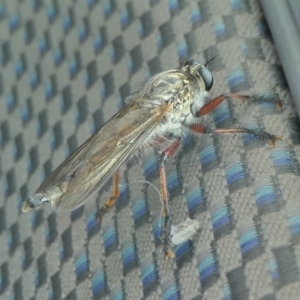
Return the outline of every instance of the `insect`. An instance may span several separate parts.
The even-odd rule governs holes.
[[[34,195],[27,198],[22,207],[23,213],[31,209],[37,210],[42,207],[45,203],[49,202],[61,212],[70,211],[82,205],[88,200],[113,176],[114,187],[112,195],[99,212],[99,216],[112,207],[120,195],[118,167],[139,150],[168,141],[169,145],[161,154],[159,167],[160,179],[160,187],[162,199],[162,213],[165,218],[164,227],[166,232],[165,255],[172,257],[172,252],[169,248],[167,242],[171,226],[171,222],[168,204],[168,194],[165,167],[167,160],[179,149],[182,137],[190,131],[201,134],[208,133],[224,134],[229,133],[248,133],[263,139],[268,139],[273,147],[278,137],[263,131],[244,128],[231,128],[210,130],[199,123],[200,117],[209,113],[223,101],[227,98],[242,100],[250,100],[249,96],[231,94],[219,96],[209,102],[209,91],[213,85],[213,76],[207,67],[209,61],[204,65],[195,60],[188,60],[181,68],[162,72],[150,78],[146,84],[127,98],[127,105],[110,119],[68,158],[58,166],[40,186]]]

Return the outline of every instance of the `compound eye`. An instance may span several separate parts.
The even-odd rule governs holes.
[[[196,64],[198,62],[192,59],[191,60],[187,60],[184,64],[184,66],[189,65],[191,66]]]
[[[208,69],[204,67],[200,67],[198,70],[199,75],[201,76],[205,85],[206,92],[207,91],[208,91],[212,88],[213,84],[213,78],[212,74]]]

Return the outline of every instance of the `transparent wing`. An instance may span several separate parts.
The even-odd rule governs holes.
[[[56,185],[64,192],[55,204],[61,211],[67,211],[72,210],[86,202],[113,174],[125,160],[135,152],[147,139],[157,123],[169,109],[169,105],[161,106],[150,110],[142,108],[138,105],[138,101],[134,101],[118,113],[112,118],[89,139],[68,159],[60,165],[40,187],[36,192],[43,192]]]
[[[49,187],[60,181],[65,176],[75,170],[82,163],[84,159],[89,153],[93,148],[94,142],[98,141],[105,138],[102,134],[103,130],[110,131],[107,129],[111,128],[114,120],[115,119],[119,118],[132,108],[130,106],[126,106],[114,116],[109,120],[85,142],[74,152],[53,171],[39,187],[36,191],[37,194],[44,191]],[[109,134],[108,136],[106,138],[109,138]]]

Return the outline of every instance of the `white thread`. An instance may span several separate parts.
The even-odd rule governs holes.
[[[158,193],[162,208],[160,213],[159,220],[160,220],[159,227],[162,228],[161,220],[162,218],[163,206],[163,202],[160,191],[158,189],[155,185],[150,182],[146,180],[133,180],[135,181],[131,181],[125,184],[119,184],[120,188],[122,186],[126,186],[131,184],[132,183],[146,183],[153,187],[156,191]],[[169,212],[169,206],[167,202],[167,207],[166,207],[168,214],[169,215],[170,215]]]

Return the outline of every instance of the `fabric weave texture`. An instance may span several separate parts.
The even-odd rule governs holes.
[[[266,23],[257,0],[204,0],[198,1],[176,0],[119,0],[31,0],[1,0],[0,5],[0,209],[0,299],[166,299],[287,300],[300,299],[300,123]],[[190,217],[197,220],[202,228],[191,240],[174,247],[175,259],[164,260],[159,226],[161,205],[158,192],[147,181],[159,188],[158,164],[159,154],[156,149],[148,149],[125,164],[121,171],[121,194],[115,206],[105,216],[100,227],[94,215],[111,195],[111,181],[84,206],[70,213],[58,213],[49,205],[40,211],[25,214],[20,211],[22,203],[56,167],[117,111],[124,106],[126,97],[152,75],[164,70],[179,67],[188,57],[204,62],[216,56],[209,66],[214,76],[214,86],[211,92],[212,98],[224,93],[237,93],[254,95],[250,103],[232,99],[227,100],[202,121],[211,128],[241,127],[260,128],[281,137],[272,148],[269,144],[250,135],[192,135],[185,138],[180,153],[166,164],[171,214],[175,225]],[[283,101],[281,110],[276,104],[279,99]]]

